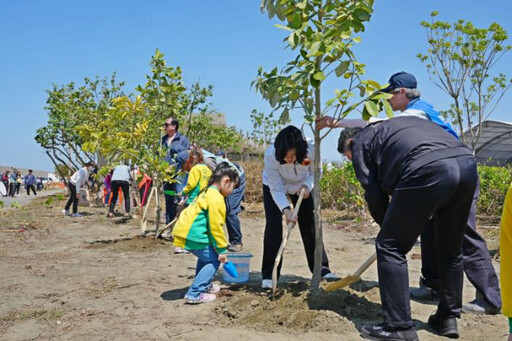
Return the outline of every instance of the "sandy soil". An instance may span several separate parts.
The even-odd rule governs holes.
[[[310,276],[298,232],[294,230],[285,254],[278,300],[271,301],[266,292],[259,289],[264,219],[258,210],[243,213],[243,224],[245,249],[253,253],[250,282],[245,285],[232,286],[224,285],[218,300],[212,303],[194,306],[184,305],[183,296],[192,280],[196,258],[190,255],[173,255],[170,243],[139,235],[138,220],[121,218],[107,219],[105,208],[84,208],[84,218],[63,217],[59,214],[65,201],[45,202],[39,199],[20,209],[0,209],[0,340],[69,340],[196,340],[200,339],[211,340],[359,340],[358,327],[367,322],[380,322],[381,309],[375,264],[363,276],[364,280],[345,290],[308,296],[307,283]],[[375,228],[348,220],[326,225],[325,240],[332,269],[342,276],[350,274],[372,253]],[[506,330],[506,320],[501,316],[482,316],[465,315],[458,321],[462,340],[499,340]],[[435,308],[435,303],[412,302],[413,315],[422,340],[439,340],[425,327],[428,316]],[[409,257],[411,285],[416,285],[419,275],[419,247],[415,246]],[[474,297],[474,291],[467,280],[464,294],[466,302]]]

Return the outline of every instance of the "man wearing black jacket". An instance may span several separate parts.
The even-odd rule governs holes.
[[[435,240],[439,265],[440,285],[440,301],[437,312],[428,319],[429,326],[442,336],[458,337],[456,318],[461,313],[463,275],[461,246],[472,200],[478,178],[475,159],[465,146],[436,124],[416,117],[399,117],[369,125],[364,128],[347,129],[342,132],[338,144],[338,150],[352,160],[357,177],[365,190],[365,196],[371,215],[381,228],[376,240],[379,284],[383,309],[384,323],[379,325],[366,325],[361,330],[363,337],[375,340],[418,340],[411,316],[408,274],[406,255],[413,246],[429,218],[435,215]]]

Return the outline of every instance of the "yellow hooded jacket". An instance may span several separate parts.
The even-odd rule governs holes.
[[[512,334],[512,182],[507,193],[503,209],[500,233],[500,264],[501,268],[500,275],[502,302],[502,311],[505,316],[509,317],[509,322]]]
[[[219,254],[227,252],[227,241],[223,229],[226,213],[225,199],[216,187],[211,186],[204,192],[200,193],[196,200],[182,212],[173,231],[174,241],[174,245],[178,247],[183,247],[189,250],[201,250],[206,248],[211,245],[214,247]]]

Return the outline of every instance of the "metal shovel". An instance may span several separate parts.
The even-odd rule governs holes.
[[[286,232],[281,243],[279,250],[276,256],[273,270],[272,275],[272,282],[273,298],[275,295],[277,284],[277,270],[282,257],[282,255],[292,229],[296,225],[293,223],[289,223],[287,226]],[[297,217],[300,206],[302,202],[305,190],[303,188],[299,195],[299,197],[293,211],[292,217]]]

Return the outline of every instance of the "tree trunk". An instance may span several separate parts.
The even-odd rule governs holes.
[[[54,165],[55,165],[55,169],[57,170],[64,182],[67,188],[68,188],[67,179],[66,181],[65,176],[53,157],[52,156],[48,150],[47,149],[46,153],[51,160]],[[69,189],[68,190],[69,192]]]
[[[156,216],[155,231],[155,235],[158,236],[160,225],[161,212],[160,203],[159,187],[157,187],[155,192],[156,198]]]
[[[321,275],[323,256],[323,251],[324,247],[323,242],[323,233],[321,217],[321,195],[320,191],[321,165],[321,143],[320,132],[318,129],[314,129],[314,186],[313,191],[314,209],[315,231],[315,241],[314,264],[314,268],[313,275],[310,286],[310,291],[314,292],[318,290],[321,279]],[[315,90],[315,114],[316,118],[321,118],[322,115],[321,108],[320,84]],[[317,65],[317,69],[320,70],[321,62],[321,57],[317,57],[316,63]]]
[[[457,123],[458,123],[460,132],[460,139],[463,143],[467,142],[465,140],[463,124],[463,119],[459,103],[458,98],[459,97],[453,97],[455,103]]]

